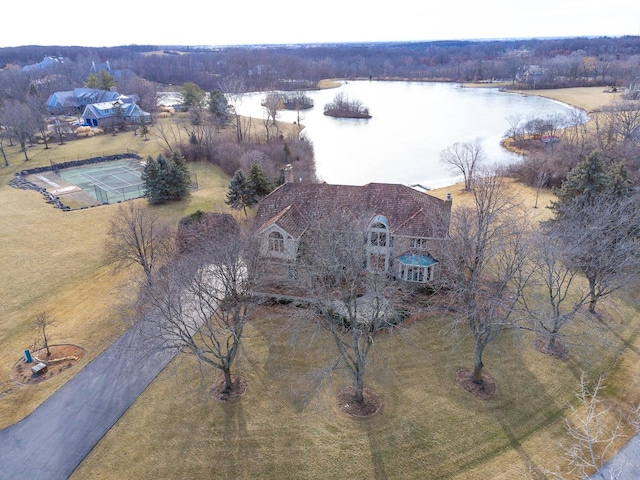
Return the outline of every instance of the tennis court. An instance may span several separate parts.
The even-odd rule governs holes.
[[[144,193],[144,185],[141,179],[143,166],[140,161],[129,159],[62,169],[56,173],[66,181],[76,185],[101,203],[112,203],[142,197]]]

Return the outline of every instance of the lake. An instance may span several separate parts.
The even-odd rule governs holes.
[[[301,112],[302,135],[311,140],[314,146],[317,174],[321,180],[334,184],[363,185],[370,182],[416,184],[429,188],[436,188],[453,184],[461,178],[440,163],[440,152],[456,142],[470,141],[480,137],[487,159],[487,165],[504,165],[517,161],[520,157],[503,149],[499,144],[509,126],[507,119],[510,115],[519,114],[525,119],[556,114],[567,115],[576,108],[545,98],[500,91],[496,88],[471,88],[449,83],[410,82],[355,81],[341,84],[340,88],[306,92],[315,102],[315,108]],[[369,109],[373,118],[366,120],[331,118],[323,114],[324,105],[332,101],[338,92],[343,92],[352,100],[358,100]],[[264,119],[264,109],[260,104],[266,93],[248,94],[239,109],[241,114]],[[297,112],[281,111],[278,120],[293,122],[297,120]]]

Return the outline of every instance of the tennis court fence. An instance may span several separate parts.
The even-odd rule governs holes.
[[[100,202],[104,204],[115,203],[133,199],[143,197],[145,193],[145,189],[144,185],[134,185],[118,188],[108,192],[99,186],[94,184],[95,197]]]

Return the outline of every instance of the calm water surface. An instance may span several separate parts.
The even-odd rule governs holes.
[[[301,113],[302,134],[311,140],[314,146],[317,173],[321,180],[335,184],[362,185],[371,182],[383,182],[421,185],[432,189],[449,185],[461,179],[440,163],[440,152],[454,143],[481,139],[488,158],[487,165],[502,165],[517,161],[519,157],[506,151],[499,144],[509,126],[507,119],[511,114],[518,114],[525,118],[542,117],[552,114],[569,114],[574,108],[556,101],[533,96],[502,92],[494,88],[464,88],[448,83],[358,81],[346,83],[337,89],[308,92],[308,96],[314,99],[315,107]],[[323,106],[333,100],[337,92],[344,92],[350,99],[359,100],[368,107],[373,118],[368,120],[340,119],[323,116]],[[239,110],[241,114],[264,118],[264,110],[259,104],[265,93],[247,95]],[[283,111],[278,118],[284,121],[296,121],[297,112]]]

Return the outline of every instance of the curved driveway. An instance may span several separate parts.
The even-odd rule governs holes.
[[[175,355],[173,351],[144,348],[140,329],[143,322],[139,322],[50,397],[31,414],[19,422],[0,431],[0,480],[10,480],[67,479],[84,458]]]

